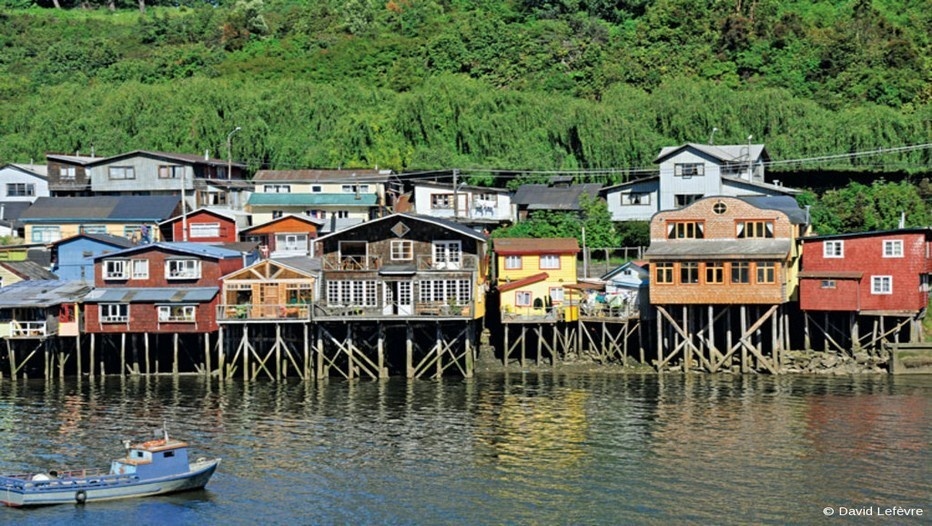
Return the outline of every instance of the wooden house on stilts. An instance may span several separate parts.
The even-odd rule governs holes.
[[[687,370],[696,368],[710,372],[727,370],[779,372],[780,352],[790,347],[789,304],[797,298],[800,239],[809,232],[809,215],[791,196],[756,197],[706,197],[683,208],[654,214],[650,224],[651,244],[646,254],[651,270],[650,303],[656,310],[656,366],[662,370],[678,364]]]
[[[335,374],[347,377],[381,378],[400,373],[409,378],[434,377],[455,373],[469,378],[473,375],[478,331],[485,312],[487,262],[486,235],[446,219],[406,214],[393,214],[320,237],[316,240],[317,252],[321,259],[321,298],[314,308],[316,373],[319,378]]]

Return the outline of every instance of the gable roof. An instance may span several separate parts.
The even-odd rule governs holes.
[[[808,210],[802,208],[793,197],[784,195],[782,196],[740,196],[736,198],[744,201],[751,205],[761,209],[767,209],[779,211],[785,213],[793,224],[808,224],[810,219]]]
[[[615,268],[610,270],[599,278],[600,280],[605,281],[611,280],[615,276],[629,269],[633,270],[636,273],[641,276],[646,277],[649,275],[647,269],[633,261],[629,261]]]
[[[237,258],[242,257],[243,253],[239,251],[212,244],[189,242],[158,242],[147,244],[139,245],[115,252],[99,255],[92,258],[96,261],[100,259],[107,258],[120,257],[151,249],[155,249],[187,255],[196,256],[200,258],[220,259]]]
[[[769,156],[763,144],[755,144],[729,145],[709,145],[694,143],[687,143],[683,145],[662,148],[660,153],[653,163],[661,163],[670,157],[678,154],[688,149],[691,149],[712,157],[724,163],[736,163],[748,161],[748,152],[750,147],[750,155],[751,159],[758,159],[769,160]]]
[[[76,280],[63,281],[57,280],[25,280],[0,289],[0,308],[33,307],[48,307],[67,302],[81,300],[91,289],[87,282]]]
[[[9,168],[37,178],[43,180],[47,180],[47,165],[11,163],[0,167],[0,170]]]
[[[255,270],[264,267],[268,268],[272,267],[276,267],[280,269],[287,269],[291,271],[305,276],[309,278],[316,278],[318,273],[321,269],[321,263],[319,258],[312,258],[301,256],[294,257],[263,259],[241,269],[236,270],[222,277],[222,281],[242,279],[254,280],[259,279]]]
[[[493,240],[493,246],[497,255],[525,255],[548,254],[577,254],[580,250],[577,239],[573,238],[497,238]]]
[[[240,230],[239,235],[247,234],[258,229],[265,228],[278,223],[288,220],[295,220],[313,225],[319,230],[325,223],[325,221],[321,219],[311,218],[312,217],[296,214],[285,214],[280,217],[272,219],[269,221],[262,223]]]
[[[88,165],[101,159],[101,157],[93,156],[84,156],[77,154],[73,155],[65,154],[46,153],[46,161],[55,161],[63,163],[84,166]]]
[[[313,183],[317,182],[324,183],[377,183],[386,182],[391,176],[391,170],[360,169],[356,170],[350,169],[303,169],[299,170],[258,170],[253,178],[253,182],[302,182]]]
[[[519,206],[524,206],[531,210],[580,210],[579,197],[584,194],[593,198],[597,197],[602,185],[601,183],[584,183],[564,187],[547,184],[527,184],[519,187],[512,198],[512,202]]]
[[[198,165],[215,166],[221,166],[226,167],[228,163],[237,168],[245,169],[247,165],[234,161],[231,162],[225,159],[211,158],[195,154],[190,154],[167,152],[140,150],[127,152],[108,157],[98,157],[93,161],[85,164],[92,166],[105,164],[123,159],[135,157],[147,157],[157,159]]]
[[[179,221],[184,218],[188,218],[199,213],[206,213],[222,219],[232,220],[235,224],[239,216],[229,209],[221,210],[206,207],[202,207],[197,209],[190,211],[185,214],[179,214],[164,220],[159,223],[160,226]],[[242,212],[241,216],[246,216],[248,215]]]
[[[52,221],[62,222],[92,220],[99,221],[111,221],[158,222],[172,215],[180,203],[180,196],[93,196],[91,197],[40,197],[20,216],[20,220],[25,223],[33,222]]]
[[[837,239],[843,239],[863,237],[886,237],[900,235],[924,233],[927,238],[932,238],[932,228],[928,227],[913,227],[909,228],[870,231],[847,233],[829,234],[809,236],[800,238],[803,243],[810,242]]]
[[[349,231],[365,227],[379,222],[395,220],[402,218],[437,225],[484,242],[488,239],[486,235],[475,230],[467,226],[443,218],[405,213],[396,213],[391,215],[350,226],[340,230],[319,237],[314,241],[322,241]]]
[[[85,233],[81,233],[51,243],[51,246],[56,247],[64,244],[73,242],[79,239],[88,239],[119,248],[128,248],[136,246],[136,243],[129,239],[124,237],[107,234]]]

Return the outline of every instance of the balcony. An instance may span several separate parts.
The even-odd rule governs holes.
[[[412,305],[404,305],[396,304],[366,307],[334,305],[314,305],[314,319],[321,319],[331,318],[336,319],[408,319],[417,318],[428,319],[447,318],[470,319],[474,318],[474,307],[472,303],[460,305],[437,302],[417,302]]]
[[[49,335],[48,324],[44,321],[16,321],[14,320],[10,322],[10,338],[43,338]]]
[[[470,254],[461,254],[458,261],[442,260],[436,260],[430,256],[417,256],[417,271],[470,271],[478,269],[478,256]]]
[[[347,255],[342,255],[335,253],[323,255],[322,262],[322,269],[325,271],[371,271],[378,270],[381,266],[381,262],[379,256]]]
[[[302,322],[310,320],[311,304],[224,304],[218,306],[217,321],[221,323],[286,321],[291,322]]]

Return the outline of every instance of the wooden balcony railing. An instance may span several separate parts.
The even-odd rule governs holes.
[[[310,320],[311,304],[223,304],[218,306],[217,322],[270,321],[280,320],[287,321],[306,321]]]
[[[450,261],[446,259],[438,260],[429,256],[417,256],[417,271],[469,271],[478,269],[478,256],[471,254],[462,254],[458,261]]]
[[[11,322],[10,329],[10,338],[42,338],[48,335],[48,326],[46,321],[14,321]]]

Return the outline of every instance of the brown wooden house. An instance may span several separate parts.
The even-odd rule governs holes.
[[[311,306],[317,299],[316,287],[320,266],[319,260],[303,257],[265,259],[223,277],[221,300],[218,312],[218,318],[221,323],[240,323],[256,321],[310,321]]]
[[[394,214],[317,238],[316,251],[321,257],[322,283],[320,303],[314,315],[315,319],[357,317],[380,318],[401,318],[435,316],[463,319],[475,319],[484,316],[488,268],[486,235],[449,220],[405,214]]]

